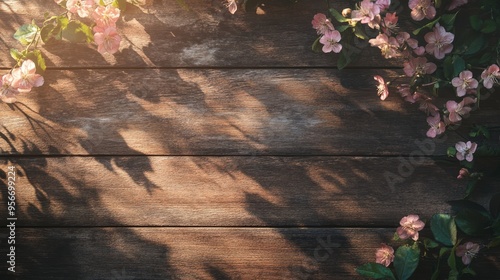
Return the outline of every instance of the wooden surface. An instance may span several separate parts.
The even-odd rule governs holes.
[[[302,1],[294,5],[270,1],[258,12],[230,14],[214,1],[186,0],[192,10],[186,11],[174,1],[155,1],[151,7],[128,9],[119,27],[124,39],[120,52],[114,56],[100,55],[93,46],[64,44],[45,46],[42,50],[47,59],[45,85],[24,96],[14,105],[0,104],[0,173],[1,203],[0,220],[6,221],[6,174],[9,164],[17,167],[17,230],[16,275],[8,275],[2,260],[1,279],[361,279],[354,271],[360,264],[373,261],[375,249],[383,242],[389,242],[401,217],[415,212],[427,220],[436,212],[451,212],[445,201],[462,198],[465,182],[456,180],[457,162],[446,157],[446,149],[463,138],[464,130],[449,132],[444,139],[427,140],[425,116],[412,105],[403,102],[395,92],[384,102],[378,100],[372,76],[378,74],[392,78],[402,73],[397,63],[381,59],[378,49],[368,49],[360,60],[344,71],[335,70],[336,55],[312,53],[310,46],[317,36],[310,24],[313,15],[326,9],[323,1]],[[13,64],[7,49],[18,46],[11,36],[19,26],[34,17],[40,21],[45,11],[58,12],[56,5],[47,0],[8,0],[0,2],[0,67],[3,74]],[[499,251],[486,251],[473,265],[480,279],[497,279]],[[499,97],[492,96],[467,123],[498,124]],[[8,254],[5,228],[0,233],[0,256]],[[492,178],[482,184],[486,193],[498,186],[500,178]],[[400,175],[402,180],[393,185],[385,179],[388,172]],[[346,6],[348,1],[337,1],[336,8]],[[430,275],[424,268],[418,275]]]

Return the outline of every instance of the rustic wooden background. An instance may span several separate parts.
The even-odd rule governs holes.
[[[401,217],[413,212],[428,220],[433,213],[451,211],[445,201],[462,198],[465,182],[456,180],[457,163],[445,157],[446,148],[463,138],[460,131],[447,133],[447,138],[430,142],[435,146],[424,160],[412,163],[402,182],[391,187],[383,176],[386,171],[398,174],[399,166],[421,150],[417,142],[426,140],[425,116],[393,93],[384,103],[377,98],[372,76],[376,74],[393,77],[402,73],[399,64],[381,59],[378,50],[370,49],[347,70],[335,70],[336,55],[314,53],[309,49],[316,36],[310,24],[313,14],[327,10],[323,1],[301,1],[293,6],[279,1],[268,1],[255,12],[229,14],[217,1],[186,0],[192,10],[186,11],[173,0],[157,1],[150,7],[128,9],[119,25],[123,39],[121,51],[114,56],[101,56],[93,46],[62,43],[42,48],[48,64],[44,86],[24,96],[13,107],[0,103],[0,177],[5,178],[8,164],[14,164],[18,170],[17,195],[18,211],[16,275],[7,275],[5,260],[0,273],[2,279],[357,279],[355,267],[374,260],[374,252],[381,242],[389,242]],[[5,73],[13,65],[7,50],[18,45],[11,36],[17,28],[34,17],[40,24],[44,12],[59,13],[57,5],[48,0],[3,0],[0,4],[0,65]],[[495,273],[500,267],[498,251],[486,251],[473,265],[480,279],[498,279]],[[490,101],[468,123],[498,124],[498,98]],[[1,220],[6,221],[6,189],[2,180]],[[4,229],[0,245],[3,260],[7,249]],[[500,181],[496,178],[484,184],[483,188],[494,188]],[[339,7],[346,7],[348,0],[334,2]]]

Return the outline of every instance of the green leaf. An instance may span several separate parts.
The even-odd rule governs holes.
[[[17,61],[18,61],[24,57],[24,55],[16,49],[12,48],[11,50],[10,48],[10,54],[13,59]]]
[[[463,269],[462,270],[462,274],[469,274],[473,276],[476,276],[476,272],[471,269],[470,266],[468,266]]]
[[[416,246],[411,246],[405,245],[399,247],[396,251],[394,261],[394,265],[397,276],[399,280],[404,280],[409,279],[417,267],[419,262],[420,249]]]
[[[457,152],[455,147],[449,147],[447,150],[447,155],[450,157],[455,157]]]
[[[469,17],[469,21],[472,27],[475,31],[480,31],[482,27],[483,23],[483,22],[479,16],[477,15],[473,15]]]
[[[438,18],[417,29],[412,32],[414,35],[418,35],[422,30],[426,28],[431,29],[432,29],[437,22],[442,18],[440,17],[438,17]]]
[[[433,240],[429,238],[423,238],[425,248],[427,249],[431,249],[436,248],[440,245],[439,244]]]
[[[498,236],[496,237],[490,241],[488,245],[486,246],[489,248],[494,248],[500,246],[500,236]]]
[[[318,37],[314,42],[312,45],[312,50],[315,52],[322,52],[322,45],[319,41],[321,37]]]
[[[66,39],[71,42],[79,43],[88,42],[88,43],[93,42],[93,33],[91,28],[87,25],[77,20],[71,20],[63,30],[62,32],[62,36]]]
[[[485,46],[486,42],[486,40],[482,34],[478,34],[474,39],[467,41],[470,42],[467,46],[466,44],[466,46],[464,54],[466,55],[470,55],[474,54],[478,52]]]
[[[367,263],[357,268],[356,267],[356,271],[359,275],[372,278],[375,279],[384,279],[388,278],[390,279],[397,280],[396,279],[392,271],[388,268],[381,264],[377,263]]]
[[[483,33],[488,34],[486,33],[491,33],[497,30],[497,26],[495,21],[491,19],[486,19],[488,20],[485,20],[482,27],[480,31]]]
[[[54,40],[61,40],[62,38],[62,30],[68,26],[69,20],[66,16],[54,16],[45,21],[40,33],[43,42],[47,44],[48,43],[52,42]]]
[[[338,11],[333,8],[330,8],[329,10],[331,15],[339,22],[341,23],[344,22],[348,22],[348,19],[343,16],[342,15],[342,14],[338,12]]]
[[[447,246],[454,246],[457,240],[457,232],[455,223],[453,217],[447,214],[435,214],[431,219],[431,230],[433,234],[435,239],[439,242]]]
[[[499,217],[500,211],[500,193],[497,193],[493,195],[490,200],[489,207],[490,214],[495,218]]]
[[[465,193],[465,198],[469,197],[472,193],[474,189],[478,183],[479,182],[479,178],[471,178],[469,179],[468,179],[466,188]]]
[[[36,67],[36,72],[39,74],[43,74],[46,69],[46,66],[45,59],[44,59],[40,50],[36,49],[26,54],[25,58],[28,59],[32,60],[35,63]]]
[[[453,56],[453,61],[452,59],[453,67],[453,77],[455,77],[459,75],[464,69],[465,71],[465,62],[463,58],[459,56]]]
[[[348,25],[341,25],[337,27],[336,26],[336,30],[339,30],[337,31],[342,32],[346,30],[352,26]]]
[[[441,25],[448,31],[449,31],[453,28],[458,12],[457,12],[453,14],[445,14],[441,16]]]
[[[447,262],[450,269],[449,279],[456,279],[457,275],[458,277],[458,272],[457,267],[455,253],[456,247],[453,247],[448,258]],[[454,277],[456,278],[453,278]]]
[[[337,64],[338,69],[340,70],[344,68],[351,62],[351,58],[350,57],[345,49],[342,49],[341,53],[338,59]]]
[[[491,225],[490,217],[486,214],[482,212],[478,211],[474,209],[463,209],[457,213],[455,218],[455,222],[458,228],[463,232],[468,235],[479,235],[485,232],[487,227]]]
[[[431,277],[431,280],[437,280],[439,276],[440,273],[439,268],[441,261],[442,257],[452,249],[446,247],[442,247],[440,250],[438,260],[435,271],[434,272]]]
[[[35,38],[37,33],[39,30],[38,26],[34,24],[24,24],[15,32],[14,37],[17,40],[23,45],[27,45],[31,43]]]
[[[369,39],[368,37],[361,28],[361,26],[360,25],[356,25],[355,28],[354,32],[355,36],[359,38],[360,39],[365,40]]]
[[[120,9],[121,13],[123,13],[126,9],[127,1],[125,0],[113,0],[112,5],[117,8]]]

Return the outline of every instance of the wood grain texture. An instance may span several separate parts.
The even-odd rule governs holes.
[[[49,67],[175,67],[259,67],[336,66],[338,55],[331,54],[320,54],[312,52],[311,46],[317,36],[310,22],[317,12],[327,13],[327,6],[323,0],[305,0],[293,5],[286,5],[281,1],[267,1],[260,9],[266,13],[260,16],[252,12],[246,13],[242,11],[232,15],[221,5],[222,1],[190,0],[186,1],[192,10],[186,11],[174,1],[168,1],[154,1],[155,4],[144,9],[131,8],[126,11],[118,26],[123,39],[120,52],[114,56],[108,55],[103,56],[96,51],[96,47],[84,44],[78,45],[67,43],[48,45],[43,49]],[[10,67],[14,61],[9,57],[8,49],[21,47],[11,36],[18,27],[36,17],[38,25],[42,23],[44,12],[56,14],[64,11],[50,0],[8,0],[0,2],[0,23],[1,37],[0,66]],[[370,47],[366,49],[359,61],[351,66],[397,66],[402,64],[383,59],[378,49]],[[335,1],[334,7],[340,9],[349,5],[348,1]]]
[[[419,111],[416,105],[403,102],[396,91],[385,101],[379,101],[372,76],[378,73],[389,78],[398,74],[394,71],[380,70],[275,69],[177,70],[158,69],[98,70],[84,70],[50,71],[46,72],[46,84],[21,97],[17,107],[0,104],[2,115],[0,132],[3,139],[0,143],[2,154],[129,155],[134,154],[157,155],[396,155],[409,153],[419,148],[414,141],[425,141],[428,127],[425,114]],[[446,155],[446,148],[462,138],[450,131],[446,140],[435,140],[436,147],[431,155]],[[488,123],[496,120],[495,99],[491,98],[490,108],[487,104],[480,113],[489,116]]]
[[[355,268],[364,263],[373,261],[376,248],[383,242],[389,243],[395,229],[297,228],[282,228],[276,229],[264,228],[132,228],[54,228],[18,229],[19,239],[17,250],[16,268],[18,277],[8,279],[69,279],[90,280],[101,279],[258,279],[364,279],[356,275]],[[485,250],[481,252],[482,257],[473,261],[472,267],[478,274],[478,279],[497,279],[495,274],[487,273],[500,269],[495,259],[500,256],[499,250]],[[432,270],[431,263],[427,262],[417,272],[415,279],[424,279]]]
[[[396,226],[402,216],[415,212],[429,219],[435,213],[445,213],[451,211],[445,201],[461,198],[467,183],[456,179],[457,163],[438,160],[424,159],[416,165],[418,158],[340,157],[142,157],[77,157],[16,159],[14,164],[18,167],[17,198],[19,220],[18,224],[24,226],[260,226],[264,227],[299,226]],[[499,182],[498,178],[482,183],[481,192],[493,191]],[[392,185],[385,179],[388,172],[400,176],[401,180]],[[6,208],[7,194],[4,190],[1,207]],[[404,166],[404,162],[409,165],[410,169]],[[5,164],[0,170],[6,170]]]

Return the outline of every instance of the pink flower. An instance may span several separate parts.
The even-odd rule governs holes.
[[[378,28],[378,24],[381,18],[380,15],[380,7],[374,3],[369,0],[363,0],[359,5],[359,10],[353,10],[351,14],[351,19],[354,21],[359,21],[364,24],[368,24],[372,28]]]
[[[12,86],[13,76],[10,74],[5,74],[0,81],[0,97],[2,101],[8,103],[12,103],[16,101],[16,97],[19,93],[18,89]]]
[[[431,74],[436,71],[437,67],[434,63],[426,61],[428,60],[424,57],[419,57],[415,58],[411,57],[408,61],[404,62],[404,71],[407,76],[410,77],[414,76],[415,74],[418,75]]]
[[[412,103],[414,103],[420,100],[421,96],[421,94],[414,92],[412,92],[409,85],[407,84],[402,84],[397,87],[398,92],[400,93],[402,98],[404,98],[405,101]]]
[[[89,16],[89,15],[92,11],[95,4],[94,0],[68,0],[66,3],[66,8],[72,13],[77,13],[80,17],[84,18]]]
[[[323,45],[322,50],[325,53],[333,52],[338,53],[342,50],[342,44],[338,43],[341,39],[341,35],[339,31],[335,30],[329,30],[325,32],[325,33],[320,39],[320,43],[324,44]]]
[[[433,54],[438,59],[443,59],[445,55],[451,52],[453,48],[452,43],[454,39],[454,34],[445,31],[444,27],[440,26],[438,22],[434,27],[432,32],[425,34],[424,39],[428,43],[425,48],[429,54]]]
[[[387,267],[393,262],[394,258],[394,249],[390,246],[389,246],[384,243],[382,243],[380,248],[377,249],[375,254],[376,256],[376,260],[375,262],[383,265]]]
[[[400,45],[403,45],[405,42],[410,48],[414,49],[418,47],[418,41],[415,39],[411,38],[409,33],[405,32],[399,32],[396,37],[397,40]]]
[[[312,21],[313,28],[317,30],[317,34],[324,35],[327,31],[331,31],[335,30],[333,25],[329,19],[327,19],[326,15],[322,14],[323,13],[319,13],[314,16],[314,17]]]
[[[452,123],[456,123],[462,120],[462,117],[466,116],[470,113],[471,109],[468,105],[472,104],[476,102],[476,99],[471,98],[469,97],[465,97],[460,103],[456,103],[456,102],[451,100],[446,103],[446,107],[449,113],[449,119]]]
[[[456,86],[457,96],[461,97],[465,95],[466,94],[468,89],[473,89],[477,88],[478,84],[477,80],[473,78],[473,74],[471,71],[465,70],[460,73],[459,76],[452,79],[452,84],[455,88]]]
[[[377,75],[375,76],[374,77],[374,81],[375,79],[378,83],[377,88],[377,93],[380,97],[381,100],[385,100],[388,97],[389,93],[388,87],[384,80],[381,76]]]
[[[398,21],[398,17],[396,14],[396,12],[392,13],[387,13],[385,17],[384,16],[383,24],[384,22],[382,29],[385,34],[389,36],[397,31],[398,27],[397,26]]]
[[[118,51],[120,44],[121,40],[121,36],[117,32],[116,28],[112,26],[109,26],[105,28],[102,28],[98,26],[94,26],[94,30],[96,33],[94,35],[94,40],[98,47],[98,51],[102,54],[107,53],[112,54]]]
[[[446,126],[442,120],[441,122],[441,117],[439,113],[438,113],[433,116],[431,116],[427,117],[427,122],[430,126],[430,129],[428,130],[426,135],[431,138],[435,138],[436,136],[441,134],[445,132]]]
[[[494,86],[493,85],[498,83],[498,79],[500,78],[500,69],[498,65],[494,64],[491,64],[487,69],[482,72],[481,77],[483,80],[483,84],[485,88],[490,89]]]
[[[469,141],[465,143],[461,141],[457,143],[456,143],[455,147],[457,151],[456,156],[457,159],[461,161],[465,160],[469,162],[473,161],[473,153],[476,151],[477,145],[476,143]]]
[[[455,252],[457,256],[462,258],[462,261],[464,265],[469,265],[474,257],[477,255],[480,250],[480,245],[475,243],[469,242],[465,242],[467,243],[457,246],[457,247]]]
[[[463,179],[469,177],[469,175],[470,175],[468,170],[465,168],[461,168],[459,171],[459,173],[457,177],[457,179]]]
[[[120,14],[120,10],[111,5],[109,5],[105,7],[103,6],[99,6],[96,8],[92,14],[92,16],[97,26],[104,27],[111,26],[115,26],[117,21],[119,18]]]
[[[408,5],[411,10],[411,18],[417,21],[421,21],[423,18],[432,19],[434,18],[436,14],[436,10],[434,6],[432,4],[431,0],[410,0]]]
[[[40,75],[36,73],[36,67],[35,63],[31,60],[25,60],[20,67],[12,70],[12,78],[13,76],[12,85],[13,87],[18,88],[19,92],[27,92],[31,91],[32,87],[38,87],[44,84],[44,78]]]
[[[452,10],[458,7],[468,3],[468,0],[452,0],[452,1],[448,7],[447,8],[448,11]]]
[[[421,56],[425,54],[425,48],[422,46],[420,46],[418,47],[413,50],[416,55]]]
[[[231,14],[235,14],[235,13],[237,10],[237,5],[236,0],[227,0],[226,4],[225,4]]]
[[[386,58],[390,58],[400,56],[400,53],[398,49],[399,48],[399,44],[396,39],[397,38],[391,37],[389,37],[385,34],[380,34],[374,39],[370,39],[369,42],[371,46],[375,46],[379,48],[384,56]]]
[[[428,115],[434,116],[435,115],[439,112],[439,109],[432,103],[432,99],[425,95],[426,94],[417,93],[415,93],[420,95],[419,98],[420,103],[419,110],[423,111],[424,112]]]
[[[391,3],[391,0],[376,0],[375,5],[379,6],[380,12],[382,12],[388,9]]]
[[[404,217],[403,217],[400,222],[401,226],[397,228],[397,233],[400,239],[406,239],[411,238],[415,241],[417,241],[419,237],[419,235],[418,231],[422,230],[424,228],[425,224],[423,221],[419,220],[419,216],[417,215],[409,215]]]

